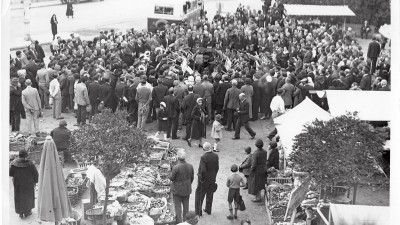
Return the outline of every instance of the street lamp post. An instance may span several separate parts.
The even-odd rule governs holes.
[[[31,0],[24,0],[23,5],[24,3],[24,40],[29,41],[31,40],[30,31],[30,8]]]

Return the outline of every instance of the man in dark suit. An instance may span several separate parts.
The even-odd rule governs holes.
[[[22,69],[22,63],[21,59],[22,55],[21,51],[17,51],[16,54],[17,57],[15,59],[15,68],[18,70]]]
[[[163,86],[163,81],[160,77],[159,79],[158,77],[157,82],[158,85],[153,88],[152,95],[153,102],[153,106],[157,111],[160,107],[160,104],[163,100],[166,95],[167,95],[168,91],[168,87],[164,85]]]
[[[184,140],[188,140],[190,138],[191,134],[191,130],[193,118],[191,116],[193,109],[196,105],[196,101],[200,96],[196,94],[194,94],[192,85],[190,85],[189,84],[188,89],[189,94],[184,97],[182,105],[182,109],[185,121],[186,121],[186,135],[184,139]]]
[[[74,88],[75,80],[78,79],[78,81],[80,77],[78,73],[74,73],[76,74],[70,74],[67,78],[67,82],[69,95],[68,104],[69,110],[73,110],[74,106]]]
[[[68,104],[69,92],[68,86],[68,82],[66,74],[66,72],[62,72],[60,76],[58,78],[59,84],[60,82],[61,100],[61,111],[62,113],[66,113],[66,108]],[[69,109],[72,110],[74,109]]]
[[[94,82],[90,83],[88,88],[88,92],[89,98],[91,105],[92,108],[90,114],[90,118],[91,118],[96,114],[98,113],[98,106],[101,100],[100,97],[100,85],[98,81],[99,80],[99,76],[97,75],[95,76],[94,77]]]
[[[103,103],[105,108],[111,108],[111,100],[112,88],[110,84],[110,78],[108,77],[104,77],[106,78],[103,78],[104,83],[102,85],[101,83],[100,92],[100,98]]]
[[[202,207],[204,198],[206,195],[206,205],[204,210],[207,214],[211,214],[213,198],[214,193],[216,185],[216,176],[218,172],[219,168],[219,158],[217,154],[213,152],[210,143],[206,142],[203,145],[203,149],[205,152],[201,158],[198,171],[198,185],[196,189],[195,196],[195,210],[198,216],[202,216]]]
[[[225,125],[226,125],[227,120],[226,117],[226,112],[227,111],[223,110],[224,106],[224,101],[226,93],[229,88],[231,88],[231,83],[227,80],[229,79],[227,75],[223,75],[222,78],[223,83],[220,83],[216,91],[214,92],[215,98],[216,109],[216,113],[219,114],[223,115],[222,124]]]
[[[167,138],[169,138],[172,136],[172,140],[173,139],[180,139],[177,135],[178,123],[180,107],[178,99],[173,95],[175,90],[171,87],[168,91],[169,94],[163,98],[163,102],[167,103],[166,104],[166,110],[168,114],[168,125]],[[171,134],[171,129],[172,131],[172,135]]]
[[[366,66],[363,71],[364,73],[363,77],[361,78],[360,85],[360,89],[364,90],[362,91],[367,91],[371,90],[372,80],[371,75],[369,73],[370,70],[369,70],[368,66]]]
[[[132,79],[128,80],[128,121],[131,124],[136,125],[138,118],[138,105],[135,99],[137,91],[137,85],[135,85],[133,79]]]
[[[224,107],[223,109],[227,111],[227,126],[226,130],[228,131],[232,131],[232,123],[234,128],[235,126],[236,128],[236,121],[234,117],[234,113],[239,106],[239,94],[241,93],[240,89],[237,88],[237,80],[233,79],[235,80],[232,80],[232,87],[228,89],[225,95],[224,102]]]
[[[258,120],[258,117],[260,109],[261,93],[261,88],[259,85],[259,81],[255,74],[253,77],[254,79],[252,86],[253,86],[252,107],[252,120],[254,121]]]
[[[27,56],[27,58],[29,62],[26,66],[26,70],[27,74],[26,75],[26,79],[30,79],[32,82],[32,87],[38,89],[38,84],[36,80],[36,79],[37,72],[40,68],[38,64],[41,62],[39,60],[33,61],[31,56]]]
[[[371,39],[374,40],[369,44],[367,56],[371,61],[371,74],[373,74],[375,72],[377,61],[378,56],[380,55],[380,51],[381,51],[380,45],[377,41],[377,39],[375,36]]]
[[[383,76],[384,72],[384,71],[389,72],[390,70],[391,64],[390,66],[390,61],[388,57],[386,57],[380,64],[377,68],[378,70],[379,68],[379,76],[383,78],[381,79],[388,79],[388,77]],[[16,67],[18,66],[16,65],[15,65]]]
[[[239,107],[236,112],[236,113],[238,116],[238,118],[236,122],[235,130],[235,134],[234,138],[231,139],[235,140],[240,139],[240,131],[242,124],[251,136],[251,139],[254,139],[256,134],[250,127],[248,122],[249,120],[249,102],[247,102],[246,98],[244,93],[240,93],[242,94],[239,94],[239,101],[240,99]]]

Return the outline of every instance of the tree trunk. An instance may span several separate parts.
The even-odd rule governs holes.
[[[110,181],[106,176],[106,187],[105,192],[106,190],[105,196],[105,200],[103,214],[103,225],[106,225],[107,223],[107,209],[108,199],[109,189]]]
[[[357,191],[358,183],[355,183],[354,186],[353,197],[352,204],[355,205],[356,203],[356,197]]]

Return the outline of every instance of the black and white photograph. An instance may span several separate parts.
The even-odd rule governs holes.
[[[399,224],[400,201],[399,156],[400,119],[399,67],[399,2],[390,0],[67,0],[7,0],[1,2],[1,57],[2,85],[0,97],[6,108],[1,110],[2,182],[0,223],[15,225],[342,225],[378,225]]]

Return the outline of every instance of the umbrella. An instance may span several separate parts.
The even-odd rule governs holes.
[[[40,163],[39,178],[38,207],[38,215],[40,220],[59,223],[63,218],[69,218],[72,214],[72,210],[68,195],[67,189],[62,169],[57,152],[55,144],[51,136],[47,136],[44,144]]]
[[[391,39],[391,25],[385,24],[384,25],[380,27],[379,32],[381,34],[386,37],[386,38]]]

